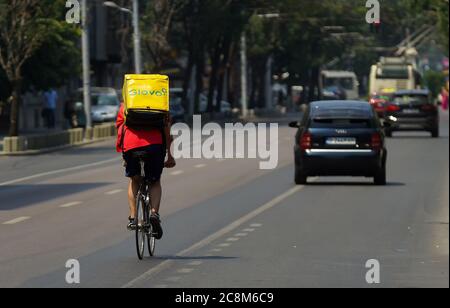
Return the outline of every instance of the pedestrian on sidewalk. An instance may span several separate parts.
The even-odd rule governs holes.
[[[49,129],[54,129],[55,127],[55,116],[58,97],[57,92],[52,88],[51,87],[48,91],[44,92],[44,103],[43,107],[42,116],[44,118],[45,126]]]
[[[442,99],[442,104],[441,106],[444,111],[447,111],[449,107],[449,81],[447,80],[446,84],[442,89],[441,95]]]

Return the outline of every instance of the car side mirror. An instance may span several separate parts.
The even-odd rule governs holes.
[[[301,127],[300,122],[296,121],[294,122],[289,123],[289,127],[294,128],[299,128]]]

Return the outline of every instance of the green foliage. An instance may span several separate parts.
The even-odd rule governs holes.
[[[445,77],[443,73],[441,72],[433,71],[431,70],[424,73],[424,82],[425,86],[429,89],[435,99],[438,96],[441,91],[441,90],[445,83]]]

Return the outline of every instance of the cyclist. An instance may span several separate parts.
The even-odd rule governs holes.
[[[170,133],[171,123],[170,115],[167,116],[164,129],[139,130],[131,129],[124,124],[124,104],[121,104],[116,123],[116,127],[118,131],[118,136],[116,146],[117,152],[123,153],[124,162],[126,177],[130,178],[128,190],[128,199],[130,211],[129,221],[127,226],[128,230],[134,230],[136,227],[135,223],[136,211],[136,198],[141,180],[141,168],[139,160],[135,158],[132,154],[137,151],[145,151],[148,155],[144,167],[146,178],[150,180],[153,184],[150,190],[152,211],[150,219],[153,229],[156,232],[155,239],[161,239],[163,234],[159,212],[162,193],[162,189],[160,180],[162,173],[164,167],[169,168],[175,167],[176,163],[171,153],[170,148],[173,140]],[[167,160],[165,160],[167,153]]]

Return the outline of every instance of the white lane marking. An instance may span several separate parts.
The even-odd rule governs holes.
[[[208,245],[227,234],[242,226],[244,224],[250,221],[259,215],[271,209],[286,199],[301,191],[306,186],[295,186],[258,208],[242,217],[225,227],[188,248],[178,253],[177,256],[180,257],[185,256],[190,253]],[[126,284],[121,287],[124,288],[130,288],[138,285],[144,282],[154,275],[170,267],[175,261],[171,260],[166,260]]]
[[[183,269],[179,269],[177,272],[177,273],[184,274],[188,274],[194,271],[194,269],[190,268],[181,268]]]
[[[212,249],[209,251],[214,252],[220,252],[223,250],[220,248],[214,248],[216,249]]]
[[[201,261],[193,261],[187,264],[190,266],[198,266],[204,263]]]
[[[166,279],[165,280],[165,281],[172,282],[176,282],[180,280],[182,278],[180,277],[170,277]]]
[[[22,216],[24,217],[19,217],[3,223],[3,225],[11,225],[19,223],[27,220],[31,218],[32,217],[26,216]]]
[[[115,190],[109,191],[104,194],[108,195],[113,195],[118,193],[123,192],[123,189],[117,189]]]
[[[245,232],[241,233],[238,233],[233,236],[237,237],[244,237],[248,235],[248,233],[243,233]]]
[[[253,232],[256,230],[253,228],[247,228],[242,231],[246,232]]]
[[[240,240],[240,238],[239,238],[231,237],[233,238],[229,238],[225,241],[230,242],[235,242]]]
[[[218,247],[228,247],[232,245],[229,243],[221,243],[223,244],[219,244]]]
[[[183,170],[179,170],[177,171],[171,172],[170,175],[175,176],[183,174],[185,172]]]
[[[87,164],[63,169],[56,170],[48,172],[41,173],[30,176],[17,179],[6,182],[0,183],[0,187],[30,180],[50,175],[55,175],[55,174],[78,170],[90,167],[93,167],[105,164],[112,162],[118,161],[123,158],[118,157],[116,158],[107,160],[94,163]]]
[[[195,165],[194,167],[199,169],[202,168],[206,167],[206,164],[197,164],[199,165]]]
[[[59,208],[67,208],[75,206],[80,204],[83,203],[79,201],[75,201],[73,202],[72,202],[60,205]]]
[[[255,224],[251,224],[250,227],[255,228],[261,227],[262,225],[263,224],[256,223]]]

